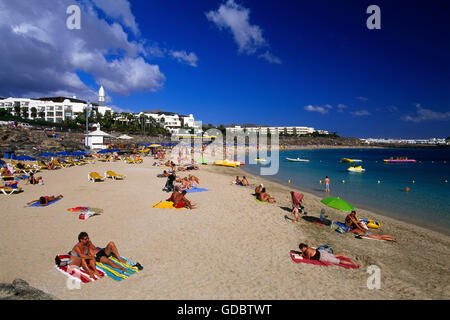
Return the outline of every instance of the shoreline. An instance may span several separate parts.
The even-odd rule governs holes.
[[[450,231],[437,225],[429,224],[425,224],[421,221],[399,215],[394,215],[389,213],[388,211],[356,202],[352,204],[354,204],[355,208],[358,207],[365,210],[373,213],[373,214],[392,219],[426,229],[430,231],[440,232],[439,233],[445,236],[450,236]],[[246,170],[244,165],[244,168],[239,168],[243,173],[252,175],[259,178],[261,180],[266,180],[280,185],[287,188],[301,190],[301,193],[307,193],[315,197],[320,198],[319,192],[312,191],[306,187],[299,186],[294,183],[292,185],[281,180],[276,178],[263,177],[255,174]]]

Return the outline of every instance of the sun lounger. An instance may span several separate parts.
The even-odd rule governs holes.
[[[14,193],[18,193],[22,191],[22,188],[20,187],[14,188],[10,187],[0,186],[0,190],[3,194],[8,195],[10,195]]]
[[[119,174],[118,174],[113,171],[107,171],[106,170],[105,175],[107,178],[111,178],[115,180],[118,179],[123,179],[127,176]]]
[[[88,180],[91,181],[96,182],[97,180],[104,181],[105,177],[100,176],[97,172],[90,172],[88,175]]]
[[[106,162],[110,162],[111,160],[111,156],[106,156],[108,157],[98,159],[99,161]]]

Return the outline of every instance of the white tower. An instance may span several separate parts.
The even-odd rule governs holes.
[[[98,93],[98,102],[99,106],[105,106],[105,94],[103,86],[101,86]]]

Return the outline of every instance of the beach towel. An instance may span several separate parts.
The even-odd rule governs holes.
[[[48,203],[47,205],[41,206],[39,202],[35,202],[35,203],[29,205],[29,207],[43,207],[48,206],[62,199],[63,198],[59,198],[55,200]]]
[[[258,200],[256,196],[255,198],[256,202],[261,203],[268,203],[268,201],[260,201],[259,198]]]
[[[304,263],[317,265],[324,266],[330,266],[335,265],[349,269],[350,268],[357,269],[360,267],[358,266],[353,266],[341,264],[334,264],[326,262],[315,260],[300,258],[297,256],[301,253],[300,252],[292,250],[290,252],[290,256],[292,260],[296,263]],[[345,257],[341,258],[338,259],[342,260],[349,262],[352,262],[349,258]]]
[[[178,208],[174,207],[174,205],[172,201],[159,201],[159,202],[151,206],[151,208],[156,208],[173,209],[185,209],[183,208]]]
[[[253,186],[248,185],[246,186],[238,184],[236,184],[236,181],[232,181],[232,185],[233,183],[234,185],[244,187],[253,188]]]
[[[67,277],[73,280],[78,281],[82,283],[86,283],[95,281],[104,277],[105,273],[101,270],[97,269],[101,274],[101,276],[94,276],[92,279],[89,275],[89,273],[82,268],[81,267],[69,266],[63,266],[61,267],[56,265],[55,267],[56,269]],[[58,255],[58,257],[62,260],[70,260],[70,256],[68,255]]]
[[[199,192],[208,191],[208,189],[202,188],[195,188],[191,189],[183,189],[188,193],[192,193]]]
[[[127,262],[122,263],[112,254],[108,259],[121,266],[127,270],[122,272],[120,269],[104,264],[100,262],[96,262],[97,269],[99,269],[105,273],[109,277],[117,281],[121,281],[128,278],[139,271],[138,267],[134,266],[134,264],[128,258],[120,257]]]
[[[67,211],[79,213],[77,212],[89,212],[98,214],[103,213],[103,209],[90,207],[80,206],[79,207],[69,208],[68,207]]]

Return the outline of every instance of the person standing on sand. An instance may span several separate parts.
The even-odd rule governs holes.
[[[330,180],[328,176],[327,175],[324,181],[325,188],[325,192],[329,193],[330,191]]]

